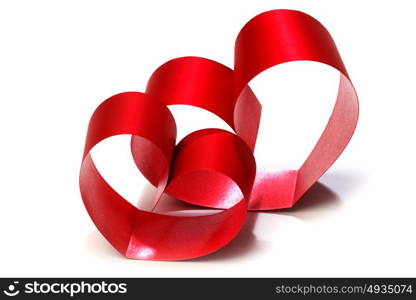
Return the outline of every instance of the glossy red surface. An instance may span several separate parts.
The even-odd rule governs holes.
[[[234,70],[214,61],[197,57],[184,57],[171,60],[159,67],[151,76],[145,93],[132,92],[115,95],[102,103],[93,114],[89,125],[80,176],[80,190],[87,211],[101,233],[122,255],[135,259],[176,260],[192,258],[208,254],[221,248],[236,236],[244,223],[247,210],[268,210],[291,207],[322,175],[340,155],[352,136],[358,119],[358,99],[336,47],[327,30],[317,21],[304,13],[288,10],[275,10],[260,14],[247,23],[240,32],[236,40]],[[251,79],[263,71],[278,64],[298,60],[317,61],[331,66],[340,71],[340,83],[338,97],[330,119],[315,147],[299,170],[283,170],[278,172],[257,171],[253,155],[261,114],[261,105],[248,85]],[[217,213],[203,216],[175,216],[140,210],[129,203],[113,190],[96,169],[89,153],[94,146],[104,139],[119,134],[132,134],[131,149],[135,164],[143,174],[158,190],[154,200],[155,205],[164,192],[179,200],[206,207],[220,209]],[[233,129],[234,133],[218,129],[205,129],[193,132],[176,145],[176,124],[167,106],[176,104],[192,105],[208,110],[223,119]]]

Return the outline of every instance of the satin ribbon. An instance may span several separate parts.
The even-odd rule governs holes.
[[[274,210],[293,206],[336,160],[348,143],[354,131],[358,117],[358,99],[334,42],[326,29],[317,20],[299,11],[287,10],[272,10],[256,16],[243,27],[236,40],[234,70],[214,61],[198,57],[184,57],[171,60],[159,67],[150,77],[145,93],[133,92],[121,93],[106,100],[95,111],[90,121],[80,175],[80,190],[86,208],[95,225],[103,235],[121,254],[133,259],[180,260],[202,256],[222,248],[236,236],[244,223],[247,210]],[[253,155],[261,114],[261,105],[248,84],[256,75],[273,66],[283,63],[298,60],[317,61],[328,65],[340,71],[339,91],[332,114],[325,129],[311,153],[298,170],[284,170],[277,172],[256,171],[256,163]],[[138,168],[151,184],[157,188],[154,204],[166,193],[181,201],[220,210],[214,214],[199,216],[176,216],[141,210],[132,205],[111,188],[97,170],[89,153],[94,146],[104,139],[118,134],[130,134],[132,155]],[[191,105],[210,111],[225,121],[234,132],[217,129],[204,129],[191,133],[176,145],[176,125],[168,106],[177,104]],[[229,197],[231,192],[240,196]]]

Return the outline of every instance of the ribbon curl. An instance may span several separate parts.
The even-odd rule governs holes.
[[[272,10],[256,16],[243,27],[236,39],[234,70],[214,61],[197,57],[184,57],[171,60],[159,67],[150,77],[145,93],[133,92],[121,93],[106,100],[97,108],[90,120],[80,174],[80,190],[86,208],[95,225],[107,240],[124,256],[135,259],[176,260],[190,259],[211,253],[223,247],[237,235],[243,225],[248,210],[271,210],[292,207],[335,161],[349,142],[358,121],[358,98],[334,42],[326,29],[317,20],[299,11],[287,10]],[[324,63],[340,71],[339,91],[333,111],[326,127],[314,148],[300,169],[275,172],[256,171],[256,163],[253,155],[261,114],[261,105],[248,84],[256,75],[271,67],[282,63],[300,60],[306,60]],[[97,170],[89,153],[94,146],[104,139],[119,134],[132,134],[131,151],[136,165],[148,181],[157,188],[154,204],[166,193],[182,201],[206,207],[220,209],[218,213],[200,216],[175,216],[141,210],[132,205],[111,188]],[[167,106],[177,104],[191,105],[210,111],[225,121],[235,133],[217,129],[204,129],[191,133],[176,145],[176,123]],[[227,196],[230,190],[238,190],[240,197],[231,199]]]

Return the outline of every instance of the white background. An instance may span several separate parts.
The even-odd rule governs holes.
[[[414,6],[411,1],[153,1],[1,1],[0,9],[0,276],[355,276],[416,276],[415,128],[415,56],[416,52]],[[360,103],[360,118],[357,130],[347,149],[340,158],[295,208],[279,212],[251,213],[240,235],[225,248],[211,255],[196,260],[179,262],[137,261],[125,259],[115,251],[97,231],[85,210],[79,193],[78,174],[88,121],[96,106],[111,95],[125,91],[144,91],[148,77],[159,65],[172,58],[188,55],[203,56],[233,66],[233,42],[241,27],[251,18],[264,10],[287,8],[302,10],[320,20],[333,36],[359,95]],[[337,74],[332,69],[316,63],[292,63],[273,68],[253,80],[252,86],[265,108],[256,155],[260,164],[287,167],[297,166],[306,155],[327,119],[336,94]],[[128,147],[128,137],[123,136],[105,142],[95,149],[94,156],[105,178],[128,200],[136,202],[147,187],[132,163]],[[210,126],[227,127],[214,116],[201,110],[179,106],[173,108],[181,136],[195,129]]]

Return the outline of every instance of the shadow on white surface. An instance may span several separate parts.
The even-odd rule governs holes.
[[[264,240],[260,240],[256,237],[255,230],[257,220],[268,215],[276,215],[276,223],[270,224],[271,228],[273,225],[280,225],[285,219],[278,216],[287,216],[298,219],[305,222],[319,222],[319,220],[324,218],[342,207],[344,199],[340,195],[347,195],[363,182],[363,178],[352,174],[344,173],[331,173],[325,175],[322,179],[326,184],[317,181],[297,203],[294,207],[282,210],[265,212],[248,212],[247,219],[242,229],[235,239],[223,248],[211,254],[201,257],[189,260],[189,261],[206,262],[239,260],[243,257],[256,254],[267,249],[268,242]],[[177,215],[198,214],[206,214],[218,212],[218,210],[212,210],[199,207],[179,201],[167,195],[164,195],[155,211]],[[86,247],[89,252],[102,257],[121,257],[101,235],[96,229],[88,235],[86,239]],[[147,199],[152,198],[155,191],[154,187],[150,186],[144,189],[139,201],[150,201]],[[330,185],[337,188],[337,192],[327,186]]]
[[[311,221],[318,220],[328,214],[338,209],[343,205],[339,197],[335,192],[325,185],[317,181],[299,200],[292,208],[285,209],[277,211],[270,212],[270,213],[282,215],[286,215],[294,217],[304,221]]]
[[[248,212],[245,224],[236,238],[232,240],[229,244],[215,252],[208,255],[197,258],[190,260],[191,261],[206,262],[228,260],[226,261],[236,260],[260,251],[266,248],[267,242],[258,240],[254,232],[255,225],[258,217],[259,217],[259,213],[255,212]]]
[[[321,183],[329,187],[342,197],[345,200],[344,198],[354,192],[356,189],[365,185],[368,179],[366,174],[357,172],[344,171],[342,172],[329,172],[324,174],[319,181]]]
[[[93,255],[102,258],[122,258],[122,257],[100,233],[98,230],[94,230],[87,235],[85,239],[85,247],[87,251],[88,252]]]
[[[318,221],[337,210],[341,209],[343,203],[348,201],[348,195],[365,182],[365,178],[360,174],[356,174],[344,172],[339,172],[335,173],[327,173],[306,192],[292,208],[271,212],[275,214],[291,216],[307,222],[313,222]]]
[[[191,260],[204,262],[206,261],[229,260],[238,259],[242,257],[263,251],[267,248],[267,241],[257,239],[254,230],[256,226],[256,221],[268,214],[275,214],[276,222],[269,225],[279,225],[289,219],[278,217],[281,216],[290,216],[306,222],[317,220],[334,211],[340,208],[342,204],[341,200],[337,194],[328,187],[317,181],[293,208],[283,210],[264,212],[249,212],[246,223],[237,237],[226,246],[218,251],[203,257]],[[343,176],[339,175],[333,180],[344,180]]]

